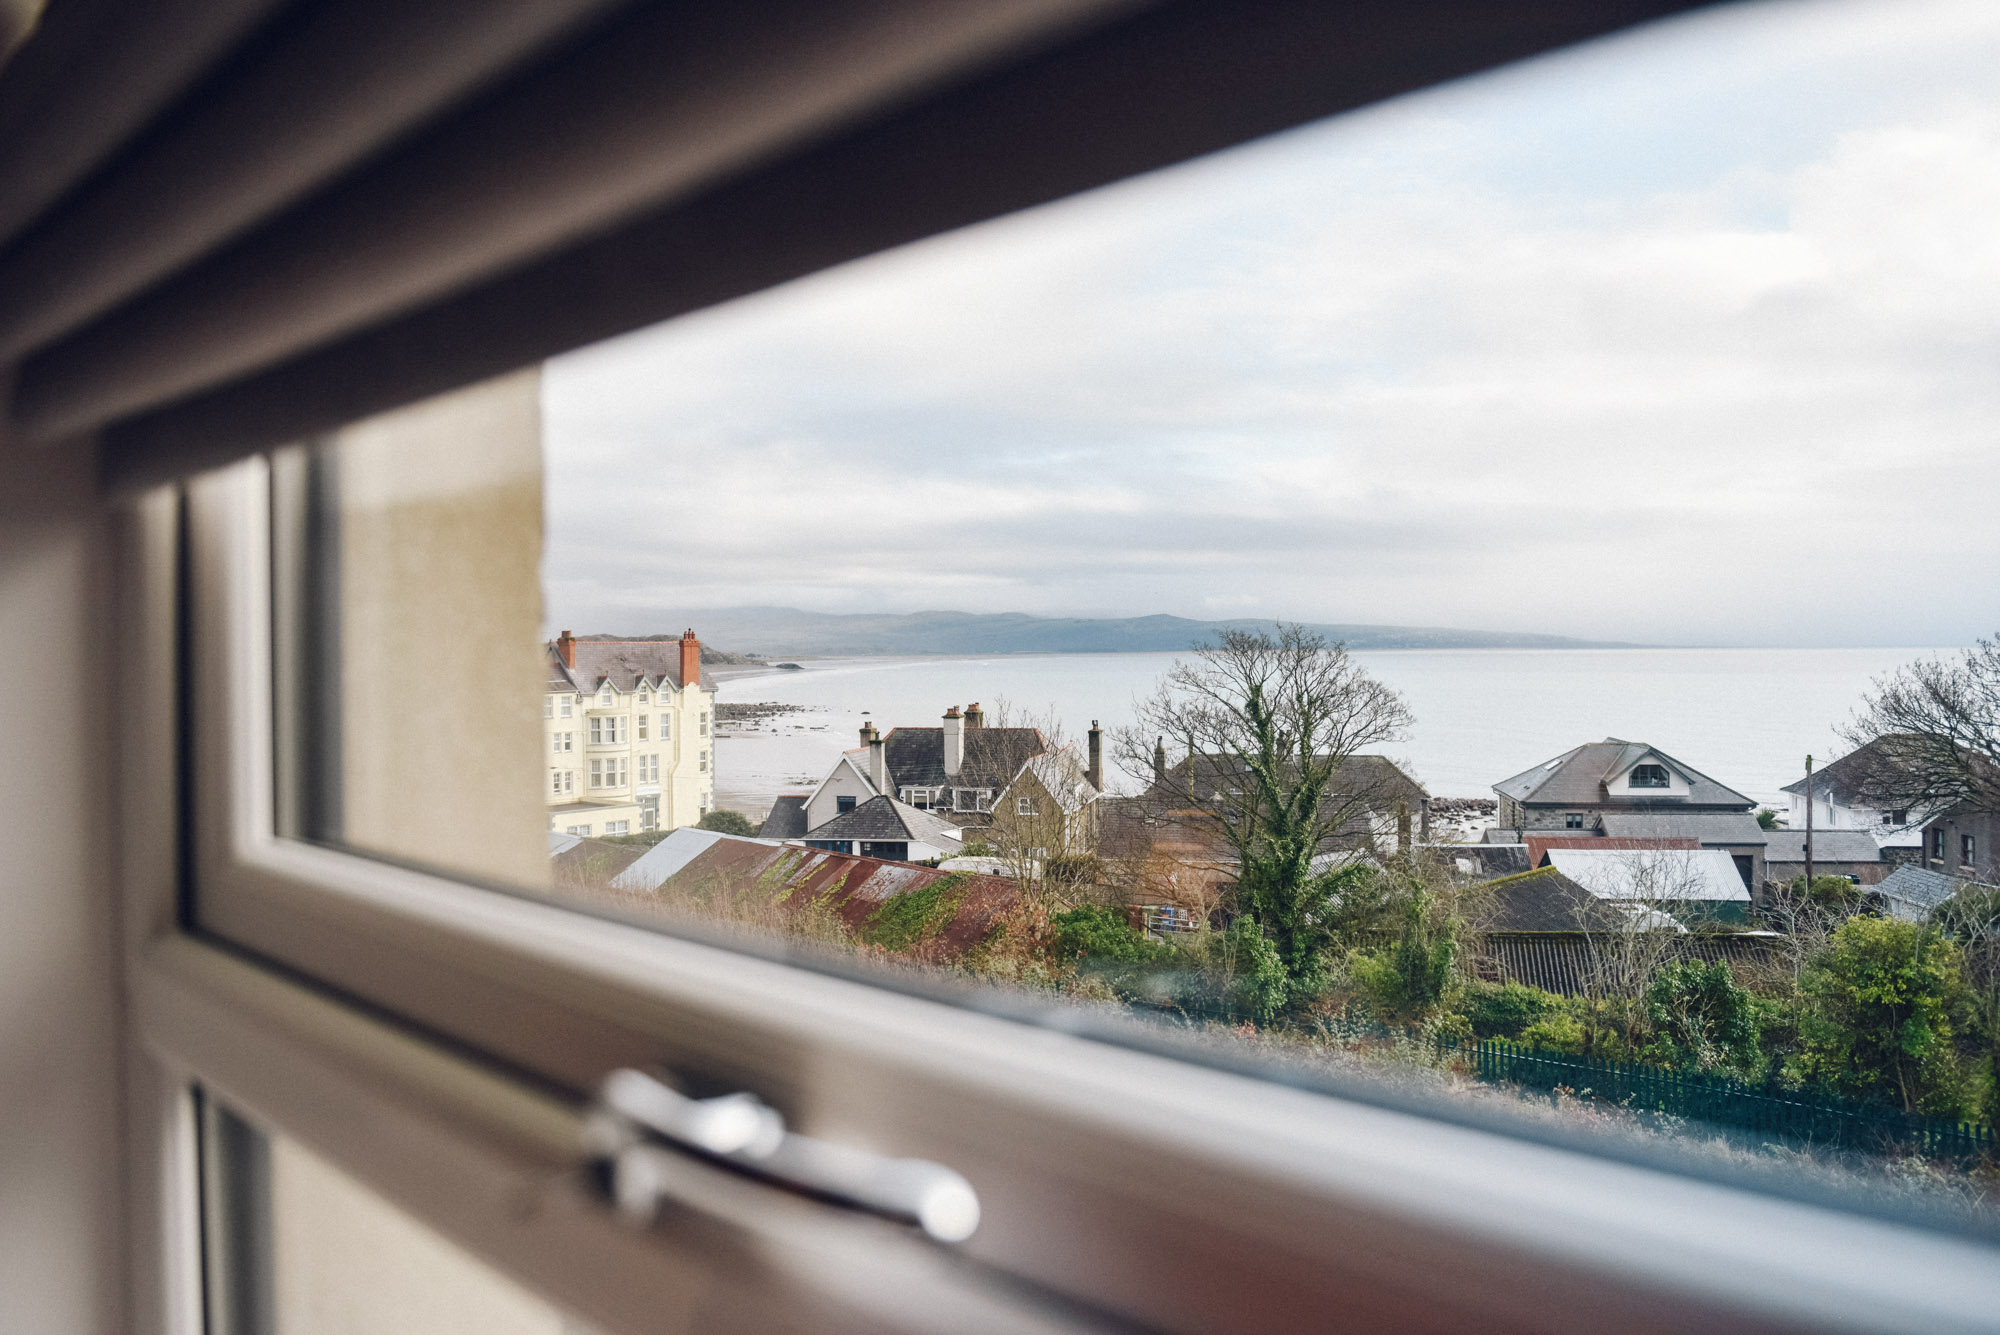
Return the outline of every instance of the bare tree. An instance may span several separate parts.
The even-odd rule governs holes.
[[[1298,626],[1286,625],[1273,634],[1234,630],[1170,668],[1153,697],[1138,704],[1138,725],[1118,732],[1115,751],[1126,773],[1154,775],[1144,802],[1197,815],[1212,824],[1237,861],[1236,910],[1253,918],[1272,940],[1293,984],[1310,989],[1323,979],[1330,918],[1345,876],[1368,850],[1369,818],[1381,810],[1385,798],[1365,784],[1339,782],[1355,755],[1405,735],[1413,717],[1401,697],[1353,662],[1344,649]],[[1170,746],[1180,758],[1174,765],[1154,764],[1155,749]]]
[[[1023,901],[1045,913],[1095,897],[1096,814],[1090,805],[1084,768],[1053,705],[1040,712],[1023,711],[1002,696],[994,702],[992,727],[1036,728],[1048,747],[1042,755],[1032,758],[997,802],[983,836],[1021,889]]]
[[[2000,639],[1982,641],[1955,659],[1925,658],[1878,679],[1844,736],[1857,747],[1873,742],[1879,761],[1856,779],[1863,799],[1881,808],[1933,812],[1955,807],[2000,812]]]
[[[1584,994],[1600,1024],[1613,1030],[1629,1053],[1638,1048],[1646,1021],[1644,998],[1663,967],[1681,953],[1689,935],[1686,926],[1659,906],[1667,904],[1682,905],[1696,900],[1703,881],[1688,850],[1645,848],[1607,865],[1612,874],[1605,884],[1587,886],[1591,897],[1575,901],[1575,917],[1586,942],[1580,980]]]

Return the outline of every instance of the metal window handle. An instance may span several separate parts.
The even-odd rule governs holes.
[[[958,1172],[925,1160],[891,1158],[786,1131],[781,1115],[747,1092],[700,1100],[687,1097],[659,1078],[627,1068],[608,1075],[601,1088],[599,1105],[586,1127],[586,1150],[607,1167],[612,1197],[623,1214],[641,1224],[652,1221],[664,1186],[656,1157],[662,1144],[717,1159],[771,1182],[917,1226],[939,1241],[958,1242],[972,1236],[981,1214],[976,1192]]]

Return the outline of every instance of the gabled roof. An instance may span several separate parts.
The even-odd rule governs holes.
[[[1881,861],[1880,847],[1873,833],[1867,830],[1827,829],[1815,831],[1813,837],[1815,863],[1872,863]],[[1803,863],[1806,832],[1801,828],[1766,831],[1766,863]]]
[[[758,838],[781,840],[803,838],[806,832],[808,795],[792,794],[777,797],[758,832]]]
[[[1815,795],[1829,795],[1840,805],[1855,805],[1864,800],[1861,790],[1866,779],[1885,770],[1891,763],[1884,744],[1886,739],[1878,738],[1816,769],[1812,777],[1812,790]],[[1788,794],[1803,796],[1807,790],[1804,776],[1780,790]]]
[[[879,795],[811,830],[805,837],[815,840],[918,841],[943,850],[958,845],[963,838],[959,827],[885,795]]]
[[[1751,895],[1729,854],[1715,849],[1648,849],[1604,851],[1556,848],[1547,852],[1547,863],[1593,894],[1606,900],[1747,902]]]
[[[1083,765],[1077,758],[1073,748],[1065,747],[1058,750],[1046,752],[1029,760],[1025,767],[1066,814],[1079,810],[1098,797],[1100,793],[1089,781]]]
[[[867,773],[866,749],[844,751],[827,774],[803,800],[808,807],[838,775],[843,767],[853,774],[867,790],[874,791],[874,785]]]
[[[1659,797],[1611,797],[1606,787],[1609,780],[1650,756],[1688,780],[1689,796],[1671,799],[1676,805],[1736,807],[1748,811],[1756,804],[1749,798],[1717,782],[1650,745],[1611,738],[1599,743],[1586,744],[1492,786],[1495,793],[1519,802],[1545,806],[1582,806],[1658,802]]]
[[[1030,727],[965,727],[964,732],[964,754],[958,774],[947,777],[944,767],[944,729],[939,727],[895,727],[884,738],[886,763],[892,791],[907,787],[942,787],[1005,789],[1031,758],[1049,751],[1049,744],[1039,729]]]
[[[561,690],[565,683],[578,694],[595,694],[606,680],[620,692],[636,691],[642,681],[653,683],[663,681],[677,689],[682,688],[679,640],[633,641],[575,639],[573,645],[575,668],[567,667],[553,642],[546,646],[548,689]],[[700,679],[694,684],[708,688],[712,683]]]

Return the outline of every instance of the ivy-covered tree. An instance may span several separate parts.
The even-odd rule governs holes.
[[[1119,733],[1118,750],[1128,773],[1154,773],[1148,797],[1165,808],[1201,813],[1236,861],[1236,921],[1250,920],[1273,947],[1292,992],[1313,992],[1326,981],[1333,922],[1344,886],[1354,879],[1365,851],[1353,833],[1387,805],[1375,771],[1362,783],[1350,763],[1359,753],[1405,735],[1413,717],[1401,697],[1353,662],[1342,647],[1298,626],[1280,626],[1275,633],[1224,630],[1218,643],[1174,664],[1152,698],[1139,704],[1137,726]],[[1171,767],[1154,753],[1169,744],[1180,757]]]
[[[1808,964],[1801,982],[1807,1005],[1801,1021],[1801,1049],[1794,1071],[1807,1082],[1848,1095],[1893,1103],[1905,1111],[1963,1115],[1963,1072],[1958,1069],[1950,1013],[1961,987],[1959,947],[1930,925],[1858,916],[1834,931],[1825,951]]]
[[[1726,964],[1681,960],[1664,965],[1646,993],[1646,1010],[1653,1034],[1647,1056],[1678,1069],[1707,1073],[1722,1070],[1750,1076],[1758,1067],[1758,1023],[1756,1003],[1751,993],[1736,982]]]

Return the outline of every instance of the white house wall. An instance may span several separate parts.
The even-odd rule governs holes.
[[[713,692],[699,685],[688,688],[649,690],[642,705],[639,692],[613,691],[607,706],[599,693],[548,692],[544,714],[545,800],[550,808],[580,801],[641,802],[657,794],[660,828],[671,829],[696,824],[713,805]],[[623,784],[590,788],[590,761],[623,761]],[[590,719],[622,721],[623,742],[590,744]],[[657,755],[660,775],[657,782],[640,782],[640,760]],[[570,791],[556,793],[552,775],[568,772]],[[570,751],[557,750],[557,738],[567,732],[573,741]],[[638,719],[643,714],[648,723],[646,739],[638,737]],[[568,823],[551,811],[551,829]],[[570,700],[570,717],[563,717],[563,701]]]
[[[838,799],[842,796],[853,797],[857,806],[877,795],[872,785],[844,755],[808,802],[806,808],[806,826],[808,833],[838,816]]]

